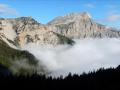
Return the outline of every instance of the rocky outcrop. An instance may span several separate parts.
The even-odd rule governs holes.
[[[41,45],[45,45],[49,44],[53,45],[64,44],[71,44],[71,46],[74,42],[74,41],[68,38],[57,33],[50,31],[46,31],[43,30],[39,31],[35,31],[37,32],[32,31],[30,32],[26,32],[22,33],[17,36],[15,41],[19,42],[18,43],[18,45],[22,46],[21,47],[25,45],[25,44],[34,43]]]
[[[91,16],[86,12],[82,12],[84,13],[71,13],[64,16],[57,17],[48,23],[48,25],[52,25],[65,24],[72,22],[79,21],[84,19],[85,20],[91,19]]]
[[[120,37],[120,32],[115,30],[112,28],[106,28],[108,27],[101,24],[97,24],[99,23],[94,22],[89,14],[84,12],[85,13],[74,13],[66,15],[67,16],[59,17],[55,18],[54,20],[48,23],[48,25],[54,25],[56,28],[55,32],[59,33],[63,35],[72,39],[74,38],[78,39],[79,38],[105,38]]]
[[[64,16],[58,17],[48,23],[49,24],[44,25],[40,23],[37,22],[37,21],[30,17],[23,17],[12,19],[7,19],[1,18],[0,21],[0,38],[5,39],[9,42],[11,41],[16,46],[22,47],[26,44],[32,43],[45,44],[50,44],[55,45],[68,43],[66,44],[72,44],[75,42],[71,39],[88,38],[111,38],[115,37],[116,38],[120,37],[120,32],[112,28],[108,28],[105,26],[101,24],[99,24],[93,21],[91,17],[88,13],[84,12],[82,13],[72,13]]]

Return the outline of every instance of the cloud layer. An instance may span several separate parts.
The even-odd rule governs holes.
[[[0,15],[17,15],[18,14],[17,10],[13,8],[8,5],[4,4],[0,4]]]
[[[46,66],[53,76],[66,75],[70,72],[73,73],[82,74],[80,73],[91,71],[98,69],[102,67],[108,68],[109,67],[115,67],[120,64],[120,39],[84,39],[82,40],[76,40],[76,44],[73,46],[63,45],[55,47],[49,46],[41,46],[33,44],[30,45],[24,48],[25,49],[26,49],[32,53]]]

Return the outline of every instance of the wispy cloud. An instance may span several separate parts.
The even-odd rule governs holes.
[[[120,20],[120,14],[115,14],[108,16],[106,19],[106,20],[111,22]]]
[[[108,15],[103,18],[97,19],[95,19],[96,22],[103,23],[113,23],[114,24],[116,22],[120,21],[120,14],[110,14],[112,15]]]
[[[118,8],[119,8],[118,4],[108,4],[110,5],[106,5],[106,7],[108,10],[106,13],[107,16],[106,16],[105,20],[109,22],[114,22],[120,20],[120,12]]]
[[[18,15],[18,13],[16,9],[11,7],[8,5],[4,4],[0,4],[0,15]]]
[[[86,3],[88,4],[84,4],[84,7],[91,8],[95,8],[95,5],[91,3]]]

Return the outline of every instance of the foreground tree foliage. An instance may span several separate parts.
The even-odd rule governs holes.
[[[1,72],[0,77],[0,85],[2,86],[6,85],[5,86],[9,85],[7,86],[11,87],[15,87],[20,88],[24,87],[29,88],[38,88],[42,89],[40,88],[49,89],[73,89],[77,90],[75,89],[86,90],[120,90],[120,66],[116,67],[118,68],[112,68],[106,69],[102,68],[96,71],[90,72],[88,74],[84,73],[81,75],[73,74],[75,75],[70,74],[67,76],[63,78],[63,76],[61,76],[57,78],[47,77],[44,75],[39,75],[35,74],[31,76],[27,75],[29,76],[15,76],[11,74],[7,75],[3,75]]]

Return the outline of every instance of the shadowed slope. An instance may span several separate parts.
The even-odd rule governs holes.
[[[33,55],[26,51],[17,50],[10,47],[4,42],[1,40],[0,41],[0,64],[8,68],[15,74],[30,74],[34,73],[35,69],[36,71],[38,66],[38,62],[37,60]],[[44,71],[42,67],[41,68],[41,72],[42,72]]]

